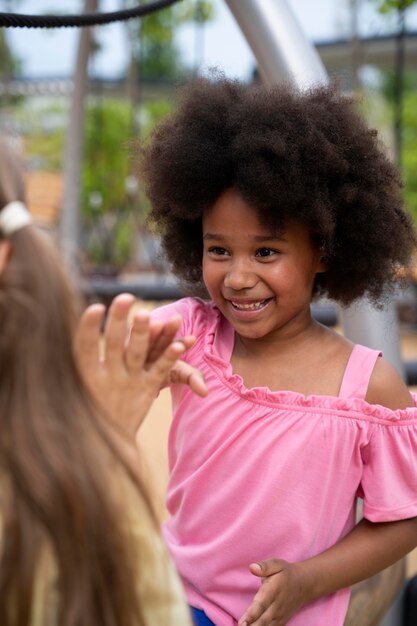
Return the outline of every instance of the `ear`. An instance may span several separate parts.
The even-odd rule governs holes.
[[[0,272],[1,274],[4,270],[6,266],[10,256],[12,247],[10,241],[7,239],[4,239],[0,240]]]

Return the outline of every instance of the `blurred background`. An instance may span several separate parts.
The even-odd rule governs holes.
[[[176,298],[182,294],[161,254],[158,238],[145,223],[149,208],[137,170],[137,150],[159,120],[176,106],[179,87],[197,75],[217,68],[229,76],[248,82],[259,79],[255,58],[224,0],[182,0],[147,17],[86,29],[66,28],[52,29],[0,28],[0,131],[15,143],[24,158],[28,192],[28,205],[38,225],[55,238],[76,283],[88,300],[101,300],[107,304],[116,293],[128,290],[152,308],[156,303]],[[377,128],[391,156],[402,172],[404,183],[403,195],[407,209],[417,221],[417,0],[286,0],[310,41],[314,44],[330,76],[339,80],[344,91],[360,94],[360,107],[370,124]],[[159,517],[165,517],[164,492],[168,473],[165,446],[170,417],[170,396],[162,392],[141,432],[141,444]],[[417,386],[417,268],[407,273],[407,287],[398,292],[395,306],[400,324],[400,345],[407,384]],[[149,0],[0,0],[0,11],[36,15],[108,12],[149,4]],[[319,320],[341,331],[339,311],[329,302],[316,303],[314,313]],[[380,626],[399,626],[401,609],[399,599]],[[417,581],[417,550],[407,560],[407,575]],[[390,580],[382,595],[395,584]],[[355,626],[371,622],[355,620]]]
[[[157,238],[147,230],[146,217],[149,208],[137,173],[135,150],[148,136],[156,122],[175,106],[179,86],[195,75],[215,67],[246,82],[257,78],[256,62],[224,0],[183,0],[146,17],[88,29],[65,28],[55,29],[1,28],[0,35],[0,129],[19,145],[26,163],[30,208],[40,226],[51,232],[57,239],[76,280],[87,294],[107,298],[126,286],[144,297],[170,297],[177,289],[161,256]],[[363,93],[362,110],[379,132],[402,171],[405,181],[404,196],[408,209],[417,219],[417,1],[409,0],[287,0],[305,32],[315,45],[329,74],[339,78],[344,89]],[[0,0],[0,11],[42,15],[114,11],[150,3],[137,0],[61,0],[58,4],[49,0]],[[404,303],[403,312],[414,323],[414,306]]]

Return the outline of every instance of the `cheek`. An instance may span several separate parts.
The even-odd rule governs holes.
[[[209,260],[203,260],[202,269],[203,280],[206,287],[210,294],[218,290],[223,280],[223,273],[220,264],[215,264]]]
[[[303,291],[310,288],[310,286],[314,279],[314,273],[309,269],[311,268],[302,267],[292,264],[282,264],[270,271],[264,273],[262,277],[264,281],[277,291],[279,291],[283,294],[287,292],[294,294],[299,291]]]

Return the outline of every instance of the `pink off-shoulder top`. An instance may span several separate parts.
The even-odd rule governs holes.
[[[417,516],[417,407],[394,411],[382,406],[369,404],[364,399],[374,364],[380,353],[358,345],[353,349],[338,397],[299,394],[291,391],[271,391],[265,387],[247,389],[240,376],[233,374],[230,363],[234,342],[234,331],[215,306],[197,299],[186,298],[155,311],[155,316],[164,319],[179,311],[184,318],[182,333],[196,335],[197,342],[185,357],[188,362],[202,371],[209,389],[208,398],[196,397],[186,386],[172,386],[173,418],[169,439],[169,458],[170,476],[167,499],[170,517],[164,526],[164,535],[184,584],[189,603],[203,610],[217,626],[233,626],[250,604],[261,582],[248,571],[248,564],[274,556],[293,562],[316,555],[337,542],[354,527],[357,497],[363,498],[363,515],[372,522],[392,521]],[[302,608],[289,622],[289,626],[342,626],[348,605],[349,590],[343,590]]]

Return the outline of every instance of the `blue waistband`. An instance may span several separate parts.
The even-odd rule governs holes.
[[[189,607],[191,608],[192,619],[193,618],[195,626],[215,626],[215,625],[206,615],[202,610],[197,609],[193,607]]]

